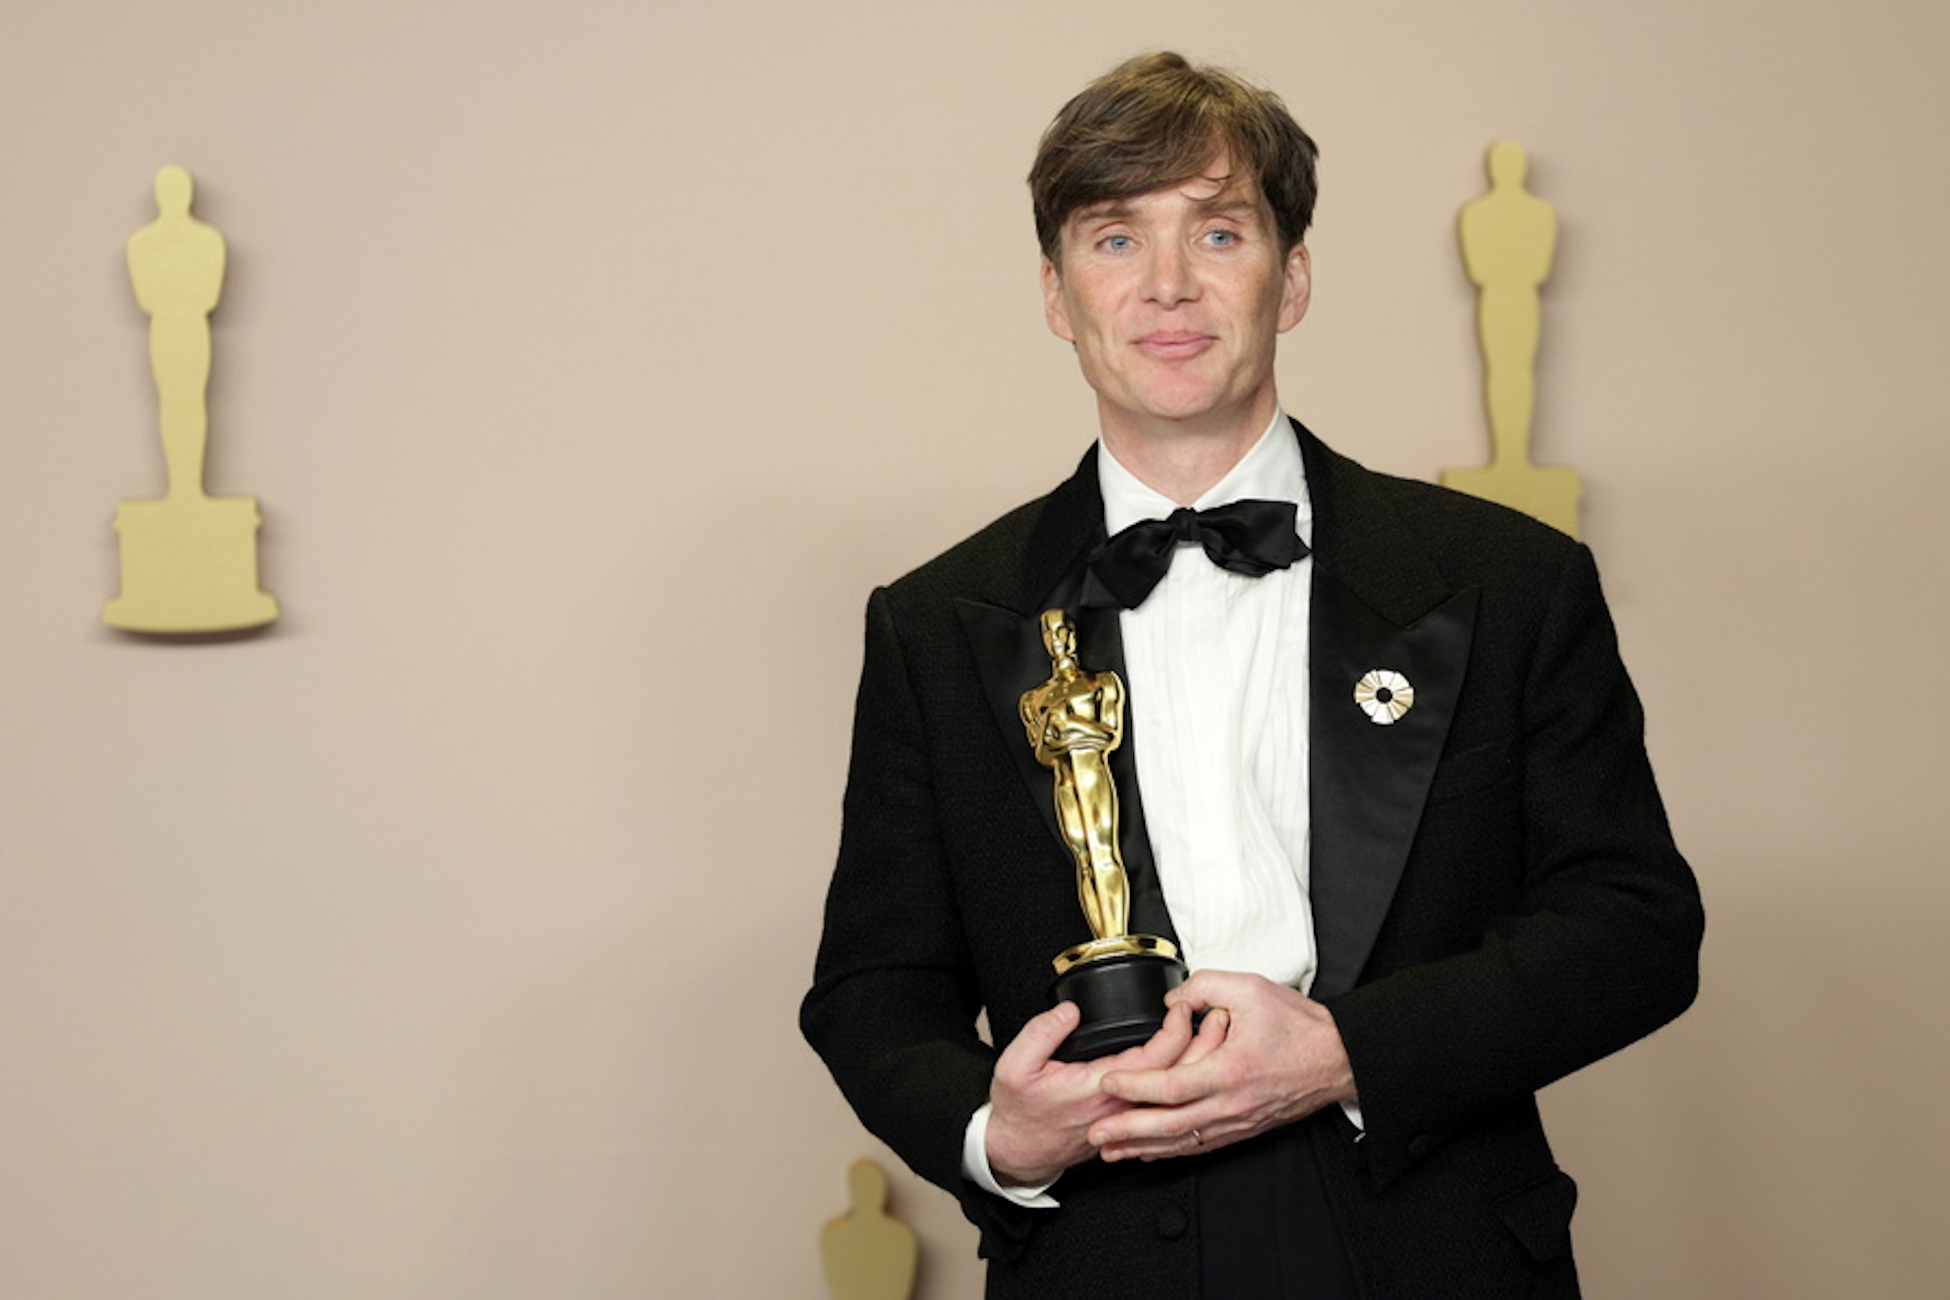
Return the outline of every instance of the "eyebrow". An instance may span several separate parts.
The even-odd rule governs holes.
[[[1262,215],[1263,207],[1260,195],[1254,187],[1241,183],[1235,178],[1228,178],[1216,192],[1203,199],[1193,200],[1194,207],[1204,212],[1226,215],[1246,214],[1257,220]]]
[[[1134,212],[1133,206],[1126,200],[1111,200],[1095,204],[1087,205],[1076,210],[1071,214],[1071,220],[1077,223],[1105,220],[1117,220],[1129,218]]]
[[[1232,187],[1228,186],[1207,198],[1193,201],[1193,206],[1203,214],[1250,218],[1256,221],[1261,217],[1260,206],[1249,196],[1241,194]],[[1072,214],[1070,220],[1080,224],[1090,222],[1123,220],[1132,217],[1137,209],[1129,199],[1118,199],[1081,207]]]
[[[1249,217],[1257,221],[1262,215],[1261,205],[1248,199],[1222,193],[1207,200],[1195,202],[1195,206],[1205,212],[1218,215]]]

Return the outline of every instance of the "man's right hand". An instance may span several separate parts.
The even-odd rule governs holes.
[[[1068,1063],[1054,1060],[1052,1055],[1079,1023],[1080,1013],[1073,1003],[1063,1002],[1031,1019],[998,1058],[990,1090],[991,1113],[986,1135],[986,1155],[997,1182],[1006,1186],[1038,1187],[1051,1183],[1066,1169],[1098,1156],[1087,1135],[1092,1125],[1133,1106],[1104,1092],[1101,1077],[1114,1070],[1163,1069],[1180,1062],[1194,1042],[1190,1010],[1182,1005],[1171,1009],[1161,1029],[1146,1043],[1094,1061]]]

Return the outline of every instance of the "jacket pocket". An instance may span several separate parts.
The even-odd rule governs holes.
[[[1494,1204],[1495,1212],[1530,1257],[1541,1264],[1567,1257],[1571,1248],[1570,1226],[1577,1199],[1576,1182],[1561,1169],[1553,1168],[1547,1175],[1500,1197]]]

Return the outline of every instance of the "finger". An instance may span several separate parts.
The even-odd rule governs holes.
[[[1250,982],[1257,977],[1248,976],[1233,972],[1213,970],[1202,970],[1192,974],[1185,982],[1167,993],[1165,999],[1168,1006],[1184,1005],[1195,1011],[1204,1010],[1210,1007],[1235,1005],[1246,996]]]
[[[1110,1163],[1135,1159],[1145,1162],[1203,1154],[1230,1144],[1222,1139],[1202,1134],[1198,1127],[1176,1136],[1138,1143],[1115,1145],[1099,1150],[1099,1158]]]
[[[1004,1051],[996,1064],[998,1072],[1019,1070],[1025,1073],[1032,1073],[1046,1065],[1080,1021],[1080,1011],[1074,1003],[1060,1000],[1054,1007],[1030,1019]]]
[[[1224,1007],[1215,1007],[1205,1012],[1196,1034],[1175,1063],[1180,1066],[1194,1065],[1208,1056],[1224,1042],[1230,1026],[1230,1014]]]
[[[1159,1032],[1147,1046],[1147,1054],[1160,1066],[1177,1061],[1193,1040],[1196,1028],[1192,1009],[1185,1007],[1168,1008],[1164,1023]]]
[[[1159,1029],[1148,1041],[1101,1062],[1106,1070],[1164,1068],[1177,1062],[1193,1039],[1194,1033],[1191,1011],[1187,1008],[1170,1008]]]
[[[1216,1148],[1211,1138],[1203,1138],[1196,1127],[1173,1138],[1157,1138],[1151,1142],[1130,1142],[1121,1146],[1107,1146],[1098,1153],[1098,1160],[1115,1165],[1120,1160],[1143,1160],[1147,1165],[1154,1160],[1175,1160],[1180,1156],[1200,1156]]]
[[[1146,1106],[1183,1106],[1212,1095],[1218,1088],[1217,1076],[1209,1060],[1159,1069],[1113,1071],[1103,1078],[1102,1087],[1106,1093],[1123,1101]]]
[[[1210,1140],[1206,1132],[1223,1124],[1217,1117],[1204,1117],[1195,1109],[1170,1110],[1139,1108],[1105,1118],[1090,1126],[1086,1137],[1105,1159],[1148,1158],[1161,1155],[1183,1155],[1206,1146]]]

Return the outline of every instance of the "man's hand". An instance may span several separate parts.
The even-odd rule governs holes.
[[[1065,1169],[1096,1157],[1099,1152],[1088,1136],[1093,1126],[1131,1109],[1132,1103],[1114,1097],[1103,1088],[1103,1078],[1112,1071],[1160,1072],[1202,1048],[1193,1041],[1190,1004],[1171,1007],[1162,1028],[1148,1043],[1096,1061],[1065,1063],[1051,1057],[1077,1025],[1081,1015],[1073,1003],[1063,1002],[1030,1020],[998,1058],[991,1086],[991,1111],[985,1146],[991,1170],[1003,1185],[1038,1186],[1050,1183]]]
[[[1182,1156],[1229,1145],[1308,1116],[1322,1107],[1357,1096],[1353,1075],[1338,1029],[1326,1008],[1294,990],[1255,975],[1202,970],[1166,996],[1173,1017],[1184,1011],[1206,1011],[1196,1048],[1166,1066],[1135,1067],[1120,1057],[1101,1082],[1106,1096],[1127,1104],[1092,1123],[1087,1137],[1107,1161]]]

